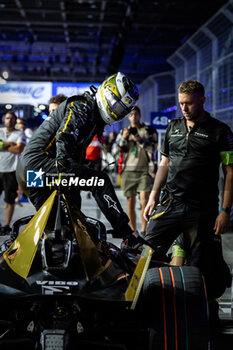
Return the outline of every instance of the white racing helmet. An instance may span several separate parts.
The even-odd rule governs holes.
[[[136,86],[127,76],[120,72],[118,72],[105,80],[98,88],[96,95],[96,99],[99,111],[101,116],[105,123],[110,125],[122,119],[127,115],[128,115],[138,99],[139,95],[138,90]]]

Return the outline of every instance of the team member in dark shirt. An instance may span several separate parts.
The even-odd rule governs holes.
[[[162,151],[162,160],[158,169],[151,194],[144,213],[145,218],[150,218],[148,225],[145,239],[155,247],[156,254],[162,258],[178,235],[182,233],[178,241],[181,255],[186,251],[188,263],[199,267],[205,278],[209,297],[216,297],[223,293],[225,280],[219,283],[219,290],[215,284],[218,275],[227,278],[228,271],[222,255],[220,234],[224,233],[229,226],[230,216],[229,212],[232,205],[233,193],[233,134],[227,125],[211,117],[204,109],[205,98],[203,85],[196,81],[188,81],[181,84],[178,90],[180,106],[184,117],[173,119],[170,123],[166,132],[165,140]],[[220,163],[222,163],[225,176],[225,183],[222,206],[222,210],[218,214],[218,180]],[[174,252],[174,256],[179,256],[179,249]],[[162,187],[163,191],[160,202],[158,202]]]
[[[74,202],[77,201],[77,191],[83,190],[91,191],[101,209],[115,230],[120,236],[129,235],[132,231],[128,224],[128,217],[124,212],[118,200],[113,187],[106,173],[101,172],[84,166],[81,160],[85,158],[85,150],[96,134],[101,138],[104,128],[108,124],[112,124],[124,118],[131,110],[138,98],[138,90],[133,82],[126,76],[119,72],[104,81],[98,88],[98,90],[91,86],[92,94],[86,91],[83,95],[70,97],[59,105],[37,130],[20,158],[17,170],[17,180],[36,208],[39,209],[51,193],[50,186],[35,187],[27,182],[27,174],[35,170],[37,174],[35,180],[40,176],[50,176],[50,181],[53,174],[60,173],[67,178],[69,174],[73,174],[78,181],[72,184],[68,191]]]

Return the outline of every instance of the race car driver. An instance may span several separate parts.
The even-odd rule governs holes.
[[[52,192],[49,186],[37,187],[33,187],[27,180],[27,172],[35,171],[37,179],[42,175],[47,176],[58,172],[64,176],[70,174],[83,181],[75,182],[68,190],[72,200],[77,203],[77,194],[79,190],[91,191],[98,205],[112,226],[116,236],[123,237],[133,233],[128,224],[128,217],[124,212],[115,193],[113,186],[106,173],[91,169],[83,165],[81,160],[85,158],[85,150],[96,134],[101,138],[105,125],[110,125],[124,118],[131,110],[135,104],[139,96],[138,90],[134,83],[123,73],[118,72],[105,80],[97,89],[91,85],[90,89],[92,93],[86,92],[82,95],[74,96],[69,98],[58,106],[58,107],[41,125],[34,134],[21,156],[17,168],[17,179],[24,192],[26,193],[37,210],[38,210]],[[95,184],[89,180],[94,178]],[[91,186],[88,185],[88,179],[91,184]],[[101,186],[98,186],[100,180]],[[67,190],[67,187],[61,190]]]

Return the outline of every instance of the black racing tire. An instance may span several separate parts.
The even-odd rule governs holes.
[[[209,330],[208,307],[205,286],[202,276],[197,267],[191,267],[185,266],[183,267],[168,267],[152,268],[147,271],[143,287],[143,313],[149,329],[149,350],[209,350]]]

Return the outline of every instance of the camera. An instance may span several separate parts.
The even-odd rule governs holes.
[[[136,135],[138,132],[136,127],[130,127],[129,130],[129,134]]]

